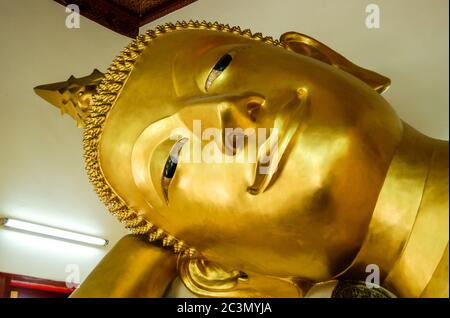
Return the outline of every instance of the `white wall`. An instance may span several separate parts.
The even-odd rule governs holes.
[[[32,89],[35,85],[68,79],[69,75],[82,76],[89,73],[96,67],[104,71],[115,56],[130,40],[82,17],[80,29],[67,29],[64,23],[66,15],[63,7],[50,0],[0,0],[0,68],[0,216],[8,216],[74,230],[106,238],[111,241],[110,247],[125,233],[120,224],[109,214],[96,197],[85,175],[82,156],[81,133],[69,116],[61,117],[56,109],[34,95]],[[232,24],[277,37],[285,31],[294,30],[308,34],[324,42],[356,63],[390,77],[394,83],[386,96],[403,119],[433,137],[448,139],[448,0],[373,0],[381,7],[381,29],[369,30],[364,26],[366,0],[200,0],[143,28],[143,30],[164,22],[174,22],[179,19],[202,19]],[[82,246],[27,235],[0,228],[0,271],[36,276],[50,279],[65,280],[67,264],[79,264],[83,279],[108,249]]]
[[[82,153],[82,132],[68,115],[61,117],[58,110],[34,94],[33,87],[41,84],[65,80],[72,74],[79,76],[87,75],[96,67],[104,71],[118,53],[130,40],[82,17],[80,29],[66,29],[65,24],[66,13],[64,7],[52,1],[16,0],[0,0],[0,70],[0,216],[8,216],[77,231],[110,239],[112,246],[125,232],[120,224],[106,210],[97,198],[85,174]],[[0,271],[29,275],[51,279],[64,280],[66,276],[66,264],[79,264],[81,278],[85,277],[109,248],[88,247],[36,237],[0,228]]]

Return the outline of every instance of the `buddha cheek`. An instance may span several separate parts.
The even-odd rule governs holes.
[[[176,232],[183,231],[183,237],[188,243],[197,244],[205,241],[206,236],[214,237],[214,232],[218,230],[224,231],[226,224],[237,221],[238,212],[244,208],[248,209],[244,199],[248,195],[246,191],[251,175],[251,164],[221,163],[181,163],[170,186],[169,193],[168,209],[164,216],[168,220],[167,228],[172,226]]]

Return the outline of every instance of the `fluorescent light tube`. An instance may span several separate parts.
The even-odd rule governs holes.
[[[88,235],[77,233],[71,231],[63,230],[51,227],[9,218],[0,219],[0,225],[2,224],[7,227],[11,228],[25,231],[48,236],[82,243],[103,246],[107,245],[108,241],[104,239]]]

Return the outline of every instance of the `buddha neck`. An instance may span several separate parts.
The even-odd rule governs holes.
[[[376,264],[380,270],[380,284],[401,297],[414,297],[429,296],[438,297],[443,293],[448,295],[448,278],[441,278],[448,275],[448,142],[436,140],[423,135],[404,123],[403,137],[390,165],[376,204],[365,240],[353,263],[341,277],[364,280],[367,276],[366,267],[370,264]]]

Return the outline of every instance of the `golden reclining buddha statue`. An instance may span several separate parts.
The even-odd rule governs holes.
[[[357,66],[322,43],[304,34],[289,31],[276,40],[223,24],[190,21],[164,25],[140,35],[125,48],[104,74],[96,70],[86,77],[35,87],[36,93],[73,117],[84,130],[84,152],[88,176],[102,202],[132,233],[117,243],[71,297],[162,297],[177,279],[193,294],[202,297],[304,297],[320,286],[331,284],[334,297],[354,296],[385,297],[448,297],[448,143],[425,136],[401,120],[381,94],[391,85],[388,78]],[[242,153],[252,154],[250,141],[258,139],[255,160],[235,160]],[[369,288],[366,281],[372,270],[378,277],[378,283]],[[241,133],[233,135],[228,128]]]

